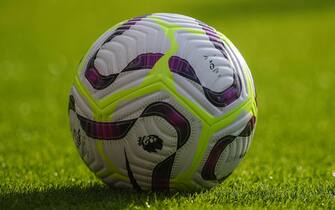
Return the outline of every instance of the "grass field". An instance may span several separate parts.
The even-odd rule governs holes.
[[[146,1],[138,2],[127,0],[116,3],[109,1],[31,1],[1,0],[0,5],[0,42],[1,56],[0,97],[0,209],[20,208],[55,209],[175,209],[268,208],[335,209],[335,101],[334,97],[335,81],[335,1],[278,1],[252,0],[208,1]],[[197,193],[144,193],[140,194],[110,189],[103,184],[89,171],[80,158],[72,142],[67,119],[67,101],[73,75],[79,60],[94,40],[109,27],[124,19],[152,12],[177,12],[195,17],[215,27],[229,37],[241,51],[251,68],[258,91],[259,117],[255,139],[245,159],[229,178],[220,185],[208,191]]]

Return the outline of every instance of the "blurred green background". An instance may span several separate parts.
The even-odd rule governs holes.
[[[254,0],[160,1],[142,0],[106,1],[34,0],[30,1],[0,0],[0,71],[0,208],[9,208],[100,208],[116,209],[127,208],[179,209],[210,208],[217,209],[230,207],[283,208],[335,208],[335,143],[334,139],[335,101],[333,92],[335,85],[335,1],[299,0]],[[245,159],[229,179],[219,186],[207,192],[191,194],[178,193],[170,195],[154,194],[139,194],[110,190],[94,177],[82,162],[72,142],[67,119],[67,102],[73,76],[79,61],[91,44],[112,25],[129,18],[155,12],[172,12],[191,16],[207,23],[228,36],[243,54],[253,74],[258,93],[259,117],[255,139]]]

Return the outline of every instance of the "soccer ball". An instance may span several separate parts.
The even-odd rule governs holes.
[[[229,176],[246,154],[253,137],[257,114],[256,95],[252,77],[246,62],[232,43],[222,34],[204,23],[190,17],[174,14],[159,13],[138,17],[119,23],[101,36],[89,50],[80,63],[69,98],[69,116],[74,142],[84,162],[101,180],[115,188],[131,188],[137,190],[180,190],[193,191],[213,187]]]

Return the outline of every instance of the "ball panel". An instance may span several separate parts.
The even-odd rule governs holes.
[[[161,27],[151,19],[145,18],[140,18],[135,21],[131,20],[127,21],[117,28],[108,37],[104,36],[105,40],[99,42],[100,46],[92,48],[91,53],[89,53],[94,55],[90,57],[89,62],[83,64],[84,68],[80,76],[81,79],[89,89],[94,98],[99,99],[112,94],[117,90],[122,90],[139,85],[148,72],[170,47],[170,43]],[[125,80],[130,81],[134,81],[130,84],[124,84]],[[123,80],[115,79],[123,76]],[[134,71],[135,75],[129,73],[130,71]]]
[[[86,118],[76,113],[78,125],[83,132],[85,138],[92,142],[101,141],[103,152],[123,176],[127,176],[135,189],[141,188],[146,190],[151,189],[155,190],[169,188],[170,177],[173,170],[173,175],[186,166],[187,161],[182,161],[178,166],[178,161],[174,163],[175,157],[182,158],[187,154],[191,154],[195,149],[194,141],[186,145],[190,137],[197,139],[199,132],[198,126],[190,128],[189,120],[184,116],[184,112],[196,126],[196,119],[179,105],[167,93],[163,92],[157,92],[147,97],[144,96],[132,102],[123,103],[115,110],[110,118],[115,119],[110,122],[101,122]],[[105,173],[100,177],[109,183],[114,184],[114,182],[110,175]],[[142,110],[133,104],[138,104],[139,100],[144,103]],[[161,142],[150,148],[149,143],[155,143],[158,138]],[[185,151],[189,146],[193,147],[189,152]],[[120,155],[120,151],[124,151],[125,156]],[[129,116],[137,116],[137,118],[130,119]],[[133,111],[140,114],[130,114]],[[190,165],[192,160],[188,157]],[[94,172],[97,168],[91,168]],[[183,148],[182,152],[177,151]],[[101,160],[102,164],[105,161]]]
[[[244,156],[247,151],[243,146],[250,143],[252,137],[236,137],[228,146],[223,152],[220,156],[215,167],[214,171],[216,179],[219,180],[223,178],[232,173],[232,172],[237,166],[244,157]]]
[[[186,28],[176,32],[175,36],[180,47],[177,53],[172,57],[170,59],[175,61],[169,63],[171,71],[175,73],[174,76],[176,84],[177,82],[184,83],[184,80],[180,80],[177,76],[182,76],[202,87],[204,96],[196,98],[191,98],[191,100],[198,104],[205,110],[216,116],[222,115],[231,109],[230,104],[235,103],[239,104],[246,100],[246,86],[241,79],[241,72],[238,65],[230,58],[236,55],[229,55],[230,51],[227,50],[222,40],[215,40],[207,35],[204,30],[204,34],[196,34],[190,33]],[[202,28],[197,21],[189,28]],[[210,101],[210,105],[204,104],[204,100]],[[186,93],[185,97],[189,97],[193,95]],[[220,49],[213,47],[219,44],[221,51]],[[178,92],[186,92],[180,88]],[[170,64],[175,63],[175,68]]]
[[[201,173],[201,178],[205,181],[216,182],[229,176],[243,158],[247,150],[253,136],[254,129],[255,125],[255,116],[249,113],[245,113],[240,116],[233,124],[215,134],[209,141],[208,147],[204,155],[204,158],[198,170],[198,173]]]

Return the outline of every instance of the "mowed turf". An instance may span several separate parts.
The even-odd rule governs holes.
[[[126,0],[118,3],[107,1],[24,1],[11,1],[5,0],[0,2],[0,62],[1,66],[0,83],[0,209],[20,208],[63,209],[189,209],[254,208],[299,208],[304,209],[335,208],[335,143],[334,139],[335,101],[334,97],[335,83],[335,4],[331,1],[258,1],[244,0],[220,2],[210,1],[146,1],[138,2]],[[68,125],[67,110],[68,94],[78,62],[93,41],[103,32],[116,23],[124,19],[152,12],[177,12],[195,17],[213,26],[228,36],[242,52],[252,71],[257,89],[259,106],[259,118],[254,141],[246,157],[230,177],[220,185],[210,190],[196,193],[136,193],[110,189],[102,183],[89,171],[80,158],[72,141]]]

